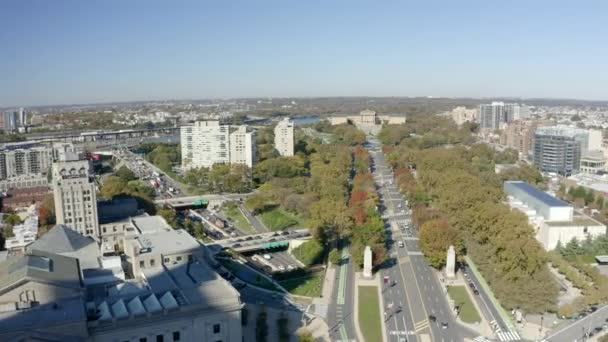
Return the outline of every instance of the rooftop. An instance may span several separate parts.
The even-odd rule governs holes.
[[[138,230],[139,234],[149,234],[169,231],[173,230],[171,226],[160,216],[155,216],[142,215],[131,218],[132,225]]]
[[[509,185],[514,187],[524,192],[547,205],[553,207],[570,207],[570,205],[563,201],[552,196],[525,182],[521,181],[506,181],[504,185]]]
[[[158,232],[154,234],[143,234],[136,237],[133,241],[133,243],[138,243],[141,247],[141,249],[148,249],[152,253],[156,253],[165,255],[176,254],[182,252],[188,252],[200,248],[201,246],[197,240],[195,239],[184,230],[180,229],[181,230],[171,230]],[[140,253],[144,253],[142,250]]]
[[[587,216],[581,216],[575,216],[572,221],[545,221],[545,224],[551,227],[564,227],[587,226],[602,226],[603,224]]]
[[[56,284],[61,287],[73,288],[77,289],[82,287],[82,281],[80,277],[79,265],[77,259],[56,254],[38,251],[34,251],[31,255],[26,255],[7,259],[5,262],[0,263],[0,291],[5,288],[25,279],[38,280],[43,282]]]

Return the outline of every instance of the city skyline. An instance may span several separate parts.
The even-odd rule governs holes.
[[[392,96],[562,98],[588,100],[608,100],[601,89],[608,79],[604,61],[608,48],[598,43],[608,32],[601,24],[607,5],[599,2],[569,3],[548,2],[496,4],[473,1],[458,5],[449,3],[418,4],[324,3],[293,3],[268,2],[253,4],[244,2],[219,4],[183,2],[178,5],[159,2],[123,2],[85,3],[61,1],[51,3],[7,1],[0,4],[0,17],[5,24],[0,40],[4,50],[0,62],[0,107],[119,102],[179,99],[275,97]]]

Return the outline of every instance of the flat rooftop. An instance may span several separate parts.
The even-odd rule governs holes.
[[[555,207],[570,207],[570,205],[565,202],[550,195],[542,191],[537,188],[532,186],[526,182],[520,181],[505,181],[505,187],[513,187],[520,190],[524,192],[530,196],[540,201],[548,206]]]
[[[551,227],[564,227],[585,226],[599,226],[603,225],[603,224],[587,216],[575,216],[572,221],[545,221],[545,224]]]

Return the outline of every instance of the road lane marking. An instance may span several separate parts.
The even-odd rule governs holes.
[[[419,332],[431,326],[428,320],[429,319],[424,319],[426,320],[420,321],[414,324],[414,330],[417,332]]]

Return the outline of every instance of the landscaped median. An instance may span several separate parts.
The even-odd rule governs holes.
[[[458,317],[465,323],[476,323],[481,321],[481,318],[468,293],[464,286],[450,286],[448,289],[448,293],[455,305],[459,307],[458,313]]]
[[[382,318],[380,312],[380,306],[377,286],[358,286],[358,320],[361,332],[363,334],[364,340],[368,342],[375,341],[383,341],[382,328]]]
[[[322,272],[317,274],[291,279],[279,281],[279,284],[289,292],[295,295],[301,296],[314,297],[320,297],[322,293],[323,287],[324,275]]]

